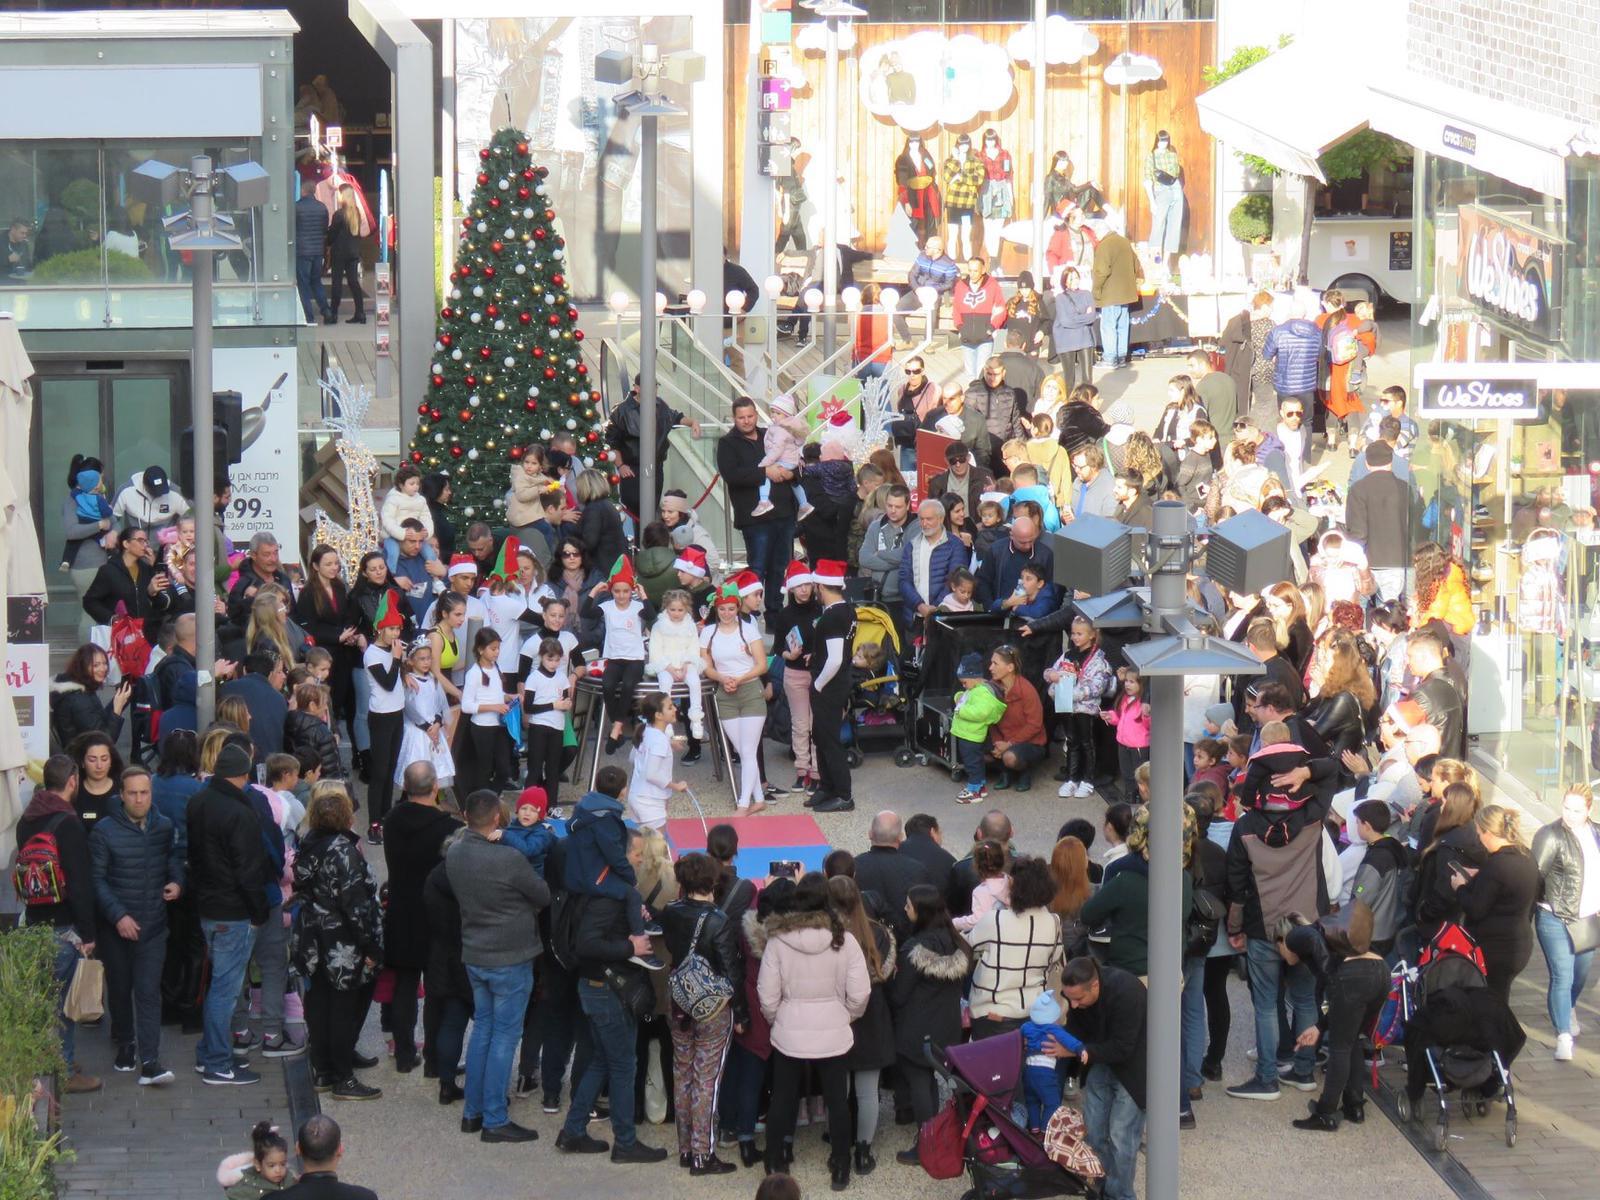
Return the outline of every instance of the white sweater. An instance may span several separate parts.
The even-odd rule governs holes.
[[[485,669],[475,665],[467,670],[462,692],[461,711],[470,715],[472,724],[484,727],[492,727],[501,723],[503,718],[502,714],[484,709],[483,705],[498,705],[506,702],[499,673],[495,668]]]
[[[699,628],[688,614],[676,622],[664,613],[657,618],[650,635],[647,671],[658,674],[667,667],[699,666],[700,660]]]
[[[420,492],[409,496],[396,487],[392,487],[384,497],[380,513],[380,522],[384,535],[397,541],[402,540],[404,536],[402,522],[407,519],[416,519],[422,524],[426,537],[432,537],[434,533],[432,517],[426,498]]]

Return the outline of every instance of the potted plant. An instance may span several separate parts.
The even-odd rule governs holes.
[[[1240,242],[1250,244],[1265,244],[1270,240],[1273,230],[1273,199],[1268,193],[1252,193],[1243,197],[1230,211],[1228,221],[1230,233]]]

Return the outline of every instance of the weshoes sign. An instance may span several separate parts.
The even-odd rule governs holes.
[[[1560,340],[1561,245],[1539,231],[1479,205],[1463,205],[1458,209],[1459,233],[1460,288],[1468,299],[1507,326],[1549,342]]]
[[[1539,413],[1537,380],[1530,376],[1526,378],[1497,378],[1429,379],[1424,382],[1418,415],[1425,418],[1464,420],[1515,420],[1536,417]]]

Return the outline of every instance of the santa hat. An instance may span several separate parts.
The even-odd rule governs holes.
[[[374,619],[374,629],[379,630],[386,628],[402,628],[404,624],[404,617],[399,607],[398,594],[391,589],[386,589],[380,596]]]
[[[456,553],[451,557],[448,568],[448,576],[452,578],[459,575],[476,575],[478,570],[476,561],[471,555],[464,553]]]
[[[517,560],[520,544],[516,535],[508,535],[503,542],[493,565],[484,583],[492,583],[499,581],[508,583],[516,578],[518,573]]]
[[[1427,716],[1420,703],[1414,700],[1404,699],[1391,704],[1386,712],[1392,721],[1404,731],[1415,730],[1427,722]]]
[[[818,560],[813,570],[813,581],[819,585],[840,589],[844,588],[849,566],[844,562],[836,560]]]
[[[734,576],[733,582],[737,587],[738,595],[742,597],[753,594],[764,589],[763,581],[753,570],[745,569]]]
[[[673,564],[676,570],[705,579],[709,573],[706,553],[701,547],[692,544],[683,548]]]
[[[625,554],[618,557],[613,565],[608,576],[608,584],[613,586],[618,583],[625,583],[631,587],[636,585],[636,578],[631,560]]]
[[[545,817],[549,804],[547,792],[542,786],[530,786],[525,788],[520,792],[516,807],[533,806],[537,811],[541,820]]]
[[[716,592],[713,603],[713,607],[719,607],[725,604],[732,604],[736,606],[740,603],[740,595],[737,583],[731,580],[722,585]]]
[[[785,572],[783,587],[785,594],[799,586],[812,584],[816,581],[807,563],[802,560],[796,559],[790,563]]]

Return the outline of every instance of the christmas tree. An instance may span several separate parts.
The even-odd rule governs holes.
[[[583,339],[564,273],[566,249],[546,197],[547,168],[533,166],[525,133],[503,128],[480,153],[480,165],[439,325],[426,399],[418,405],[419,422],[408,458],[420,467],[450,475],[454,510],[468,518],[495,521],[503,511],[510,469],[530,443],[549,441],[557,432],[573,432],[586,459],[603,455],[597,423],[599,399],[577,343]]]

